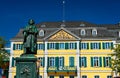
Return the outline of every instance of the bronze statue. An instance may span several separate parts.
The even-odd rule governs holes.
[[[24,54],[37,54],[37,36],[38,32],[37,28],[34,24],[34,20],[30,19],[32,20],[29,20],[28,24],[30,25],[26,26],[26,27],[23,31],[24,39],[23,43],[24,47]]]

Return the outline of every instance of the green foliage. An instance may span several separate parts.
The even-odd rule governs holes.
[[[111,66],[112,70],[118,72],[116,73],[120,73],[120,44],[116,45],[116,48],[113,48],[114,52],[113,54],[110,55],[114,58],[111,60]]]
[[[8,65],[9,59],[9,54],[4,48],[5,43],[6,43],[4,39],[1,37],[0,38],[0,68],[1,68],[5,69],[9,64]]]

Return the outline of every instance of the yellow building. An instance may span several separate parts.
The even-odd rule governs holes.
[[[111,47],[118,42],[119,42],[120,33],[119,32],[119,28],[120,28],[119,24],[111,24],[107,25],[105,24],[99,25],[81,21],[79,22],[64,22],[66,23],[58,22],[46,22],[35,25],[38,27],[39,32],[37,41],[38,45],[37,55],[36,56],[41,60],[40,67],[40,78],[112,78],[114,75],[110,67],[111,66],[109,61],[110,61],[111,58],[109,54],[113,53],[112,52]],[[11,52],[9,72],[9,78],[14,78],[14,77],[16,73],[16,68],[14,59],[15,57],[19,57],[23,52],[22,44],[23,40],[23,35],[22,33],[23,29],[20,29],[20,30],[16,36],[11,39]]]

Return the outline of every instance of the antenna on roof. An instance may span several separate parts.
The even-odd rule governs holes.
[[[62,12],[62,18],[63,18],[61,26],[62,27],[66,26],[65,25],[65,0],[63,0],[62,5],[63,6],[62,9],[63,9]]]

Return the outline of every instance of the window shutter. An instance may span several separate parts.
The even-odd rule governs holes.
[[[77,43],[75,43],[75,49],[77,49]]]
[[[64,57],[62,57],[63,61],[63,65],[62,65],[64,68]]]
[[[87,49],[89,49],[89,43],[87,43]]]
[[[81,67],[81,57],[79,57],[79,67]]]
[[[111,42],[111,46],[110,49],[113,49],[113,42]]]
[[[58,69],[59,65],[59,57],[55,57],[55,67],[57,67]]]
[[[93,62],[93,57],[91,57],[91,66],[92,68],[94,63]]]
[[[14,64],[14,57],[12,57],[12,67],[16,66]]]
[[[81,51],[81,42],[79,42],[79,48]]]
[[[102,43],[103,49],[105,49],[105,43],[104,42]]]
[[[14,43],[13,46],[13,50],[17,49],[16,48]]]
[[[87,61],[85,56],[84,58],[85,62],[83,63],[85,63],[85,67],[87,67]]]
[[[99,66],[102,67],[102,59],[103,58],[99,57]]]
[[[65,43],[65,49],[68,49],[68,43]],[[70,44],[69,43],[69,45],[70,45]]]
[[[109,59],[109,65],[111,68],[111,62],[110,64],[111,58],[110,56]]]
[[[50,43],[47,43],[47,49],[49,49]]]
[[[69,60],[70,64],[69,62],[70,67],[73,67],[74,65],[74,57],[70,57],[69,59],[70,61]]]
[[[45,44],[43,44],[43,50],[45,50]]]
[[[103,57],[104,67],[106,67],[105,57]]]
[[[43,57],[43,68],[45,65],[45,57]]]
[[[93,48],[93,44],[92,42],[90,47],[91,47],[92,50]]]
[[[101,49],[101,43],[99,43],[99,49]]]
[[[59,49],[59,43],[56,43],[56,49]]]

